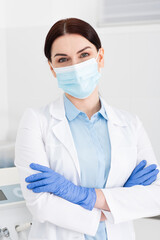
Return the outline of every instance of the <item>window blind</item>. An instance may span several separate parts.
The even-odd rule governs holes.
[[[98,2],[99,6],[99,11],[98,24],[102,26],[103,25],[124,24],[141,23],[156,22],[160,22],[160,0],[101,0]]]

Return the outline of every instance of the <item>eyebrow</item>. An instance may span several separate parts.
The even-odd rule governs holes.
[[[59,56],[67,56],[67,54],[62,53],[58,53],[54,55],[54,57]],[[78,51],[77,54],[87,49],[88,48],[92,48],[89,46],[86,47]]]

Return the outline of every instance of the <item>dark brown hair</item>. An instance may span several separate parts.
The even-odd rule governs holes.
[[[86,22],[80,19],[74,18],[67,18],[58,21],[52,26],[47,35],[45,41],[44,52],[47,59],[51,62],[51,48],[54,41],[59,37],[69,33],[70,34],[78,34],[84,37],[89,40],[92,44],[94,44],[97,50],[98,51],[101,46],[101,42],[98,36],[98,35],[92,26]]]

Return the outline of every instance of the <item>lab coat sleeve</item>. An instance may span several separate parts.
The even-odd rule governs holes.
[[[24,198],[26,202],[26,205],[34,218],[38,221],[42,223],[47,221],[56,225],[63,228],[86,234],[93,236],[95,235],[98,228],[99,223],[101,215],[101,210],[96,208],[91,211],[87,210],[80,206],[57,196],[49,193],[35,193],[31,190],[27,189],[27,184],[25,180],[26,177],[37,172],[29,167],[32,162],[41,164],[50,167],[45,150],[42,135],[42,130],[39,117],[34,109],[28,108],[24,113],[21,119],[17,134],[15,148],[15,164],[18,169],[20,180],[21,187]]]
[[[101,189],[103,192],[108,205],[111,212],[103,210],[103,212],[107,218],[107,221],[114,224],[141,218],[155,216],[160,215],[160,173],[158,173],[157,178],[151,185],[145,186],[141,185],[137,185],[130,187],[120,187]],[[142,123],[138,116],[136,114],[136,130],[135,128],[137,139],[137,166],[141,160],[147,160],[147,166],[151,164],[157,164],[157,169],[160,169],[153,150],[151,143]]]

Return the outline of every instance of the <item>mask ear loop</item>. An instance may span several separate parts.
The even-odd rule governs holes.
[[[95,60],[96,58],[96,62],[99,54],[99,49],[96,57]]]
[[[54,71],[54,68],[51,62],[51,65]]]
[[[99,54],[99,50],[100,50],[99,48],[97,55],[95,59],[96,59],[96,62]],[[101,72],[101,67],[100,69],[100,74]]]

